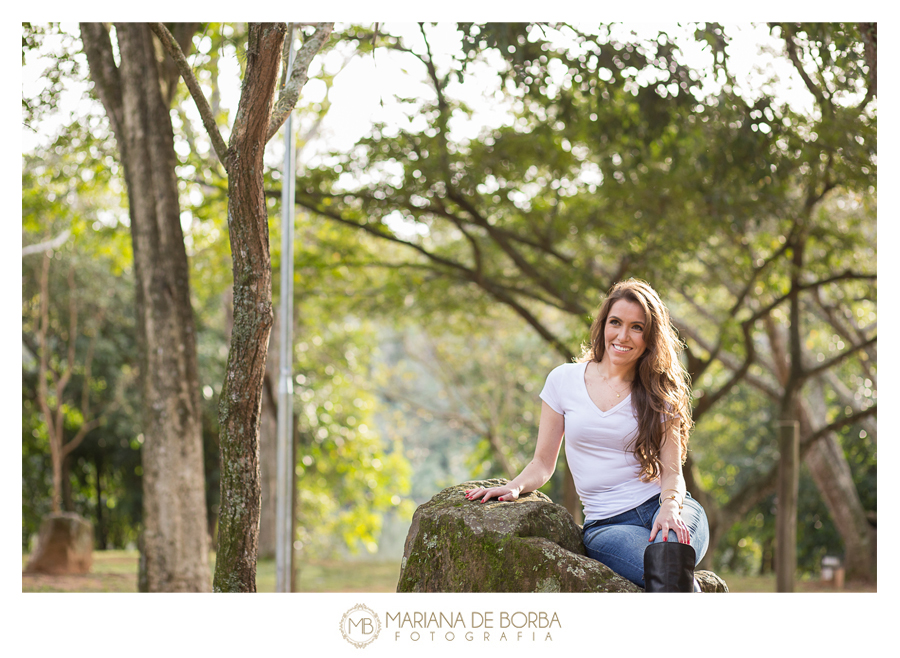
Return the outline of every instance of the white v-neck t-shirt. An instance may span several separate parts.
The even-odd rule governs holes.
[[[589,396],[584,378],[587,362],[562,364],[550,372],[540,396],[553,410],[564,416],[565,430],[565,455],[579,496],[584,506],[585,521],[609,518],[637,506],[661,492],[659,479],[644,483],[640,478],[640,463],[632,452],[639,428],[629,395],[608,411],[601,411]]]

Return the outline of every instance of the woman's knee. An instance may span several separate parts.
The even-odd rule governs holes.
[[[598,559],[595,555],[615,555],[626,559],[633,560],[635,555],[640,556],[648,543],[649,531],[639,526],[604,526],[590,529],[582,539],[590,556]]]
[[[607,526],[589,530],[583,538],[587,554],[591,558],[602,563],[623,577],[643,587],[642,575],[643,571],[643,552],[648,544],[649,532],[638,526]]]
[[[697,501],[692,498],[686,498],[682,512],[682,517],[689,529],[691,538],[691,545],[695,548],[698,563],[705,554],[708,547],[709,539],[709,527],[707,515],[702,507]]]
[[[662,531],[658,531],[652,543],[657,543],[665,541],[673,542],[677,542],[678,540],[677,534],[673,530],[669,530],[667,539],[665,535]]]

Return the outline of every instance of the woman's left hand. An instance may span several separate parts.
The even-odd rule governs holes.
[[[664,540],[668,541],[668,534],[670,530],[676,532],[677,540],[681,543],[690,544],[690,533],[688,528],[681,517],[679,508],[675,500],[670,499],[666,499],[663,503],[651,530],[649,541],[653,542],[658,533],[662,531]]]

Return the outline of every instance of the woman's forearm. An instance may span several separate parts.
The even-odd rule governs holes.
[[[528,493],[537,490],[549,480],[554,471],[553,467],[542,464],[536,460],[532,460],[508,485],[512,488],[516,488],[518,494]]]
[[[661,502],[673,495],[677,496],[676,501],[678,506],[682,506],[686,493],[686,483],[683,475],[681,457],[681,448],[676,436],[678,429],[678,425],[669,425],[666,430],[660,454],[660,467]]]
[[[678,472],[672,472],[665,469],[660,481],[661,489],[661,500],[665,500],[673,495],[677,496],[677,501],[679,506],[683,505],[686,494],[686,484],[684,478],[679,469]]]

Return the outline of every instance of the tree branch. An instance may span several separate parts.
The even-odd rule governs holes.
[[[50,240],[39,243],[26,246],[22,248],[22,257],[29,255],[59,248],[63,244],[67,241],[71,234],[71,230],[66,229],[58,236]]]
[[[99,426],[102,420],[101,416],[86,422],[83,422],[75,436],[63,445],[61,447],[61,456],[63,459],[69,455],[72,451],[80,445],[89,432]]]
[[[280,89],[284,87],[287,81],[287,75],[290,62],[290,58],[293,41],[293,32],[295,24],[292,22],[287,22],[286,37],[282,46],[281,71],[281,77],[279,85]]]
[[[527,260],[478,210],[465,196],[454,188],[448,155],[448,142],[447,138],[449,113],[449,105],[443,93],[443,83],[434,64],[430,46],[424,26],[421,22],[419,26],[426,48],[427,58],[416,55],[426,66],[437,96],[439,113],[436,126],[439,139],[441,164],[444,175],[448,199],[454,202],[469,214],[475,224],[485,230],[491,238],[515,264],[521,273],[562,303],[566,311],[574,315],[583,316],[587,314],[587,310],[571,297],[568,292],[559,288]]]
[[[565,310],[573,315],[582,316],[587,315],[588,311],[583,306],[572,299],[570,294],[562,290],[541,273],[538,268],[527,261],[523,255],[490,224],[466,198],[451,188],[448,182],[448,197],[463,208],[473,219],[477,225],[483,228],[490,235],[492,239],[513,262],[520,271],[522,275],[533,281],[541,288],[554,297],[560,300]]]
[[[724,396],[747,375],[750,367],[755,360],[755,348],[752,334],[753,322],[745,321],[742,325],[746,353],[744,361],[738,369],[734,371],[732,377],[715,392],[709,395],[704,395],[693,410],[693,419],[695,424],[702,416],[707,411]]]
[[[766,269],[779,257],[785,253],[790,243],[790,239],[796,229],[796,224],[792,226],[791,232],[783,245],[764,260],[763,264],[755,268],[742,291],[738,296],[731,308],[730,315],[733,317],[744,301],[749,293],[753,288],[754,283],[761,273]]]
[[[406,209],[415,214],[429,213],[435,216],[444,218],[459,226],[460,223],[481,228],[482,224],[466,217],[452,213],[441,202],[440,198],[436,197],[437,201],[422,206],[414,205],[409,199],[392,197],[388,200],[395,205]],[[529,247],[546,254],[568,267],[572,267],[574,263],[573,259],[561,253],[545,242],[540,242],[502,227],[492,226],[492,231],[508,240]],[[318,193],[313,194],[306,192],[307,196],[317,198],[342,199],[347,196],[364,201],[376,201],[373,195],[364,191],[354,191],[340,194]],[[280,200],[281,190],[267,190],[266,195]]]
[[[786,25],[782,25],[782,30],[784,37],[786,48],[786,53],[806,86],[816,99],[823,109],[830,108],[830,103],[822,91],[811,79],[804,68],[797,52],[797,47],[793,37],[793,29]]]
[[[272,112],[265,139],[268,142],[277,132],[294,108],[299,98],[301,90],[308,80],[308,70],[312,60],[325,44],[333,30],[334,23],[317,23],[314,34],[304,42],[298,51],[289,77],[281,92]]]
[[[877,95],[877,23],[860,23],[859,27],[864,43],[864,55],[868,69],[868,82],[865,96],[861,103],[857,106],[857,110],[861,112],[868,104],[873,97]]]
[[[776,463],[772,468],[747,482],[729,501],[721,510],[723,519],[735,519],[747,513],[756,502],[775,490],[778,477],[778,464]],[[828,434],[873,415],[877,412],[877,405],[874,404],[864,410],[847,415],[819,429],[801,440],[799,457],[801,461],[817,441]]]
[[[746,372],[745,377],[746,381],[752,385],[774,401],[780,400],[780,394],[772,384],[758,377],[750,372]],[[678,323],[673,320],[679,333],[690,338],[706,351],[711,352],[713,348],[708,343],[694,328],[689,325]],[[738,370],[742,365],[737,362],[736,357],[727,352],[720,351],[716,357],[722,365],[730,370],[734,371]]]
[[[877,402],[863,410],[846,415],[815,431],[810,435],[802,439],[800,445],[801,459],[815,443],[815,442],[829,433],[834,432],[846,426],[851,425],[877,413]]]
[[[861,339],[865,339],[865,333],[852,319],[848,321],[850,329],[836,316],[837,307],[827,306],[822,298],[821,291],[817,289],[814,294],[816,304],[824,315],[827,321],[838,333],[843,338],[852,344],[856,338]],[[862,367],[868,378],[875,382],[878,380],[876,374],[872,369],[868,361],[876,362],[876,354],[867,348],[866,352],[868,359],[862,361]],[[855,334],[855,338],[851,334],[851,328]]]
[[[210,138],[211,142],[220,162],[227,171],[226,157],[227,147],[216,125],[212,111],[177,41],[162,23],[149,23],[150,27],[175,63],[198,109],[204,126]]]
[[[549,343],[563,356],[568,360],[572,360],[575,355],[568,347],[517,300],[511,295],[509,290],[491,279],[479,278],[476,273],[458,262],[450,260],[433,253],[414,243],[403,240],[391,234],[381,231],[370,225],[359,223],[298,199],[297,204],[311,211],[343,224],[359,229],[382,239],[409,247],[431,260],[454,270],[465,280],[475,284],[493,297],[511,308],[521,317],[545,340]]]
[[[877,279],[877,275],[850,271],[846,270],[843,272],[821,280],[805,284],[802,284],[797,287],[798,292],[815,289],[827,284],[843,280],[873,280]],[[786,300],[790,298],[790,291],[777,298],[751,316],[750,320],[755,321],[768,314],[776,307]]]
[[[801,373],[801,378],[804,380],[811,378],[839,363],[854,353],[874,344],[877,340],[877,336],[874,336],[863,342],[852,346],[848,349],[834,357],[826,361],[814,368],[805,371]]]
[[[180,72],[174,59],[165,56],[165,52],[161,52],[160,79],[164,102],[167,107],[171,107],[176,91]],[[193,36],[197,31],[201,23],[178,22],[173,24],[171,31],[174,38],[182,52],[190,52]]]
[[[107,112],[121,150],[125,148],[125,142],[123,130],[123,110],[120,75],[113,56],[110,35],[105,25],[101,23],[79,23],[85,54],[88,60],[90,76],[94,83],[94,89]]]

